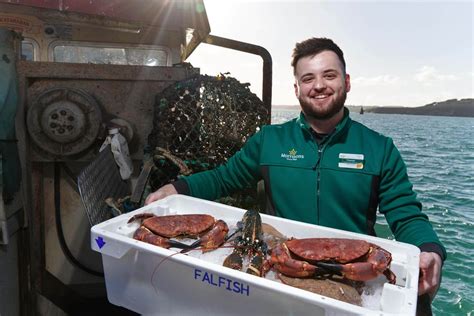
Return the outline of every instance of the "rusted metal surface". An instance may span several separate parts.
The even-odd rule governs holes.
[[[121,44],[128,45],[157,45],[170,49],[171,59],[170,65],[181,62],[197,47],[210,32],[210,27],[202,0],[164,0],[104,1],[100,0],[88,1],[10,1],[0,0],[0,25],[21,32],[25,38],[33,39],[39,47],[35,53],[35,59],[44,61],[52,59],[49,50],[59,41],[73,41]]]
[[[129,145],[132,158],[141,159],[147,138],[152,129],[153,107],[156,95],[166,87],[178,80],[182,80],[198,73],[198,69],[174,67],[146,67],[109,65],[44,63],[20,62],[18,67],[20,76],[24,76],[24,81],[25,102],[23,111],[28,111],[29,107],[34,105],[33,101],[37,99],[44,92],[58,87],[72,89],[79,89],[85,92],[97,101],[101,109],[104,124],[115,118],[120,118],[130,122],[134,129],[134,137]],[[75,156],[68,157],[69,160],[91,160],[104,138],[106,131],[104,127],[96,142],[90,149]],[[58,157],[44,152],[40,147],[32,144],[35,149],[30,159],[35,160],[51,161]]]
[[[20,152],[25,210],[29,224],[25,250],[24,270],[28,270],[24,282],[28,283],[27,292],[22,293],[22,300],[28,307],[27,314],[38,314],[38,303],[43,296],[58,305],[69,306],[73,313],[87,314],[86,309],[97,312],[90,300],[73,305],[67,301],[75,298],[67,290],[77,284],[90,298],[98,295],[89,285],[103,281],[78,269],[67,261],[58,246],[54,220],[53,181],[52,160],[65,160],[76,174],[94,158],[106,132],[105,125],[114,118],[124,119],[133,125],[135,136],[128,145],[137,166],[142,159],[143,147],[152,128],[153,110],[156,95],[174,82],[184,80],[199,73],[198,69],[171,67],[155,67],[73,64],[18,62],[20,101],[16,121]],[[34,39],[37,45],[36,60],[49,60],[53,58],[50,49],[55,41],[103,43],[113,43],[117,45],[159,45],[170,49],[171,63],[180,62],[180,52],[190,54],[211,31],[202,0],[95,0],[87,1],[65,0],[0,0],[0,24],[22,32],[25,37]],[[49,89],[59,87],[67,89],[80,89],[96,100],[99,105],[103,119],[99,137],[89,148],[70,157],[49,155],[33,144],[27,132],[26,114],[33,100]],[[100,261],[92,255],[87,237],[90,228],[83,213],[78,195],[75,191],[77,185],[69,183],[63,176],[61,183],[61,206],[66,240],[76,257],[87,265],[96,268]],[[187,43],[186,31],[189,27],[193,36]],[[100,295],[105,295],[102,288]]]
[[[131,80],[140,81],[144,80],[155,81],[175,81],[184,79],[192,75],[199,73],[199,68],[179,67],[152,67],[136,66],[114,65],[88,64],[61,63],[47,62],[37,62],[19,61],[17,67],[19,76],[24,76],[30,78],[59,78],[82,79],[119,80]]]
[[[45,155],[32,142],[27,133],[26,113],[32,101],[45,91],[58,87],[64,87],[72,89],[80,89],[95,99],[101,108],[104,125],[113,118],[123,118],[134,126],[134,138],[130,144],[130,148],[135,160],[141,160],[144,145],[151,129],[153,105],[157,94],[173,82],[187,78],[198,73],[198,69],[192,69],[176,67],[148,67],[105,65],[46,63],[21,61],[17,64],[20,92],[20,101],[16,123],[23,174],[25,209],[29,220],[28,235],[29,257],[29,290],[27,294],[22,294],[23,299],[28,301],[35,315],[38,310],[37,298],[44,295],[49,299],[53,299],[52,294],[60,288],[43,277],[47,274],[53,275],[68,286],[75,283],[86,285],[102,281],[79,270],[66,261],[58,246],[55,227],[52,221],[54,214],[53,192],[51,163],[56,157]],[[89,226],[80,204],[79,196],[67,182],[62,181],[62,213],[66,239],[79,260],[89,266],[101,262],[89,254],[90,250],[87,238]],[[97,139],[96,143],[86,152],[77,157],[68,157],[64,158],[76,172],[84,167],[84,163],[93,159],[103,139]]]
[[[31,7],[0,3],[0,26],[20,32],[28,40],[33,40],[35,47],[34,56],[36,61],[47,61],[53,58],[51,51],[57,45],[72,43],[78,45],[92,43],[110,45],[116,47],[121,45],[125,47],[149,45],[169,50],[171,61],[168,66],[181,62],[181,47],[186,45],[186,31],[179,27],[144,25],[137,21],[129,21],[106,19],[100,16],[86,15],[81,14],[42,9]],[[204,33],[203,38],[208,33],[196,31],[192,42],[199,44],[202,40],[199,34]]]
[[[144,25],[148,25],[174,27],[190,28],[197,29],[209,33],[210,27],[204,7],[203,0],[132,0],[92,0],[88,1],[66,0],[0,0],[0,3],[12,4],[52,10],[63,12],[86,14],[127,21],[136,21]]]

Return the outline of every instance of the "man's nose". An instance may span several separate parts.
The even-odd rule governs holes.
[[[313,84],[313,89],[318,90],[318,91],[322,90],[326,88],[326,84],[325,84],[324,80],[318,79],[316,79]]]

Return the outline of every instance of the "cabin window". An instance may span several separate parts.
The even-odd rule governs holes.
[[[33,42],[29,40],[23,40],[21,43],[21,60],[34,61],[35,59],[35,54],[36,50],[35,46]]]
[[[168,50],[164,48],[148,47],[113,47],[85,45],[60,44],[53,47],[53,59],[57,62],[80,63],[106,64],[125,65],[163,66],[168,66],[168,61],[169,57]]]

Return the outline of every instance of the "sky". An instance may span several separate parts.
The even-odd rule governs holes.
[[[456,1],[405,1],[305,0],[204,0],[212,35],[219,36],[262,46],[271,53],[273,64],[273,82],[272,105],[298,105],[293,86],[294,79],[290,63],[292,50],[296,43],[311,37],[327,37],[332,39],[343,49],[348,71],[351,77],[351,90],[348,94],[346,105],[402,106],[418,106],[450,99],[474,98],[474,84],[473,53],[474,47],[473,30],[474,0]],[[262,58],[258,56],[201,43],[187,61],[201,69],[201,73],[211,75],[228,72],[243,83],[250,83],[252,92],[261,97],[262,75]]]

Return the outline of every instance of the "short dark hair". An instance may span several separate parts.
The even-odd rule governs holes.
[[[296,65],[299,60],[304,57],[310,56],[314,56],[324,51],[331,51],[336,54],[343,65],[343,70],[345,73],[346,64],[344,59],[343,52],[338,45],[334,43],[331,39],[325,38],[314,38],[314,37],[295,44],[295,48],[293,50],[291,66],[293,67],[295,74],[296,70]]]

